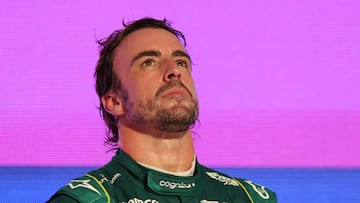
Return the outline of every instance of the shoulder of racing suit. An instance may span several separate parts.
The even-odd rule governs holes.
[[[236,196],[236,190],[242,190],[246,195],[249,200],[250,203],[277,203],[277,198],[275,193],[266,187],[248,180],[239,178],[235,178],[223,173],[204,166],[201,166],[205,172],[208,177],[216,181],[220,184],[225,186],[230,185],[235,186],[237,187],[229,187],[228,189],[232,188],[232,191],[233,189]]]

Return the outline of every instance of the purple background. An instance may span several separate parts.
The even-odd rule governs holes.
[[[34,1],[1,1],[0,12],[0,165],[25,166],[78,166],[99,165],[108,161],[113,153],[106,153],[107,147],[103,145],[105,128],[96,108],[98,104],[92,76],[98,55],[95,39],[105,37],[114,30],[120,28],[122,19],[131,20],[147,16],[159,18],[166,17],[187,36],[188,48],[195,63],[193,74],[200,99],[200,125],[194,128],[198,135],[194,135],[198,157],[202,163],[212,166],[257,167],[360,167],[360,76],[360,4],[359,0],[254,1],[148,1]]]

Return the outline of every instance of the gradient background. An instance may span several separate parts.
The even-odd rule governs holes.
[[[0,11],[0,190],[1,202],[42,202],[69,180],[106,163],[113,154],[103,144],[106,129],[97,111],[98,101],[94,88],[93,74],[98,54],[96,39],[107,37],[113,30],[121,28],[123,18],[127,21],[149,16],[157,18],[167,18],[173,22],[173,26],[183,32],[187,39],[189,51],[195,63],[193,73],[200,101],[200,124],[193,129],[197,132],[195,141],[198,158],[202,163],[239,177],[248,178],[265,185],[278,193],[279,202],[359,202],[360,166],[360,2],[356,0],[312,0],[210,1],[167,1],[163,0],[145,1],[40,1],[0,0]]]

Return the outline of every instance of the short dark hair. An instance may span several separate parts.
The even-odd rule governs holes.
[[[110,145],[116,148],[119,137],[117,124],[119,118],[111,114],[106,111],[100,99],[107,93],[112,90],[121,90],[121,81],[117,76],[113,68],[113,58],[114,52],[116,48],[123,40],[127,36],[133,32],[145,28],[155,28],[164,29],[175,35],[175,36],[183,41],[184,46],[186,46],[186,41],[185,37],[183,33],[171,27],[171,23],[167,19],[159,20],[152,18],[143,18],[138,20],[125,23],[123,19],[122,26],[123,24],[124,28],[119,30],[115,30],[109,37],[96,41],[99,45],[100,50],[100,54],[99,58],[97,62],[96,69],[94,75],[96,82],[95,84],[100,103],[99,109],[102,117],[108,128],[106,136],[105,143]]]

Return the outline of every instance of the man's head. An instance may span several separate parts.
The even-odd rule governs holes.
[[[166,20],[157,20],[149,18],[144,18],[124,25],[125,29],[115,31],[107,38],[99,42],[102,47],[95,74],[96,80],[96,88],[100,101],[100,109],[103,117],[109,129],[109,135],[106,142],[115,144],[118,140],[118,125],[125,125],[139,131],[145,131],[150,128],[164,132],[180,132],[187,131],[192,124],[196,121],[198,114],[198,103],[193,81],[191,75],[191,60],[185,48],[186,43],[184,35],[180,32],[172,28]]]

